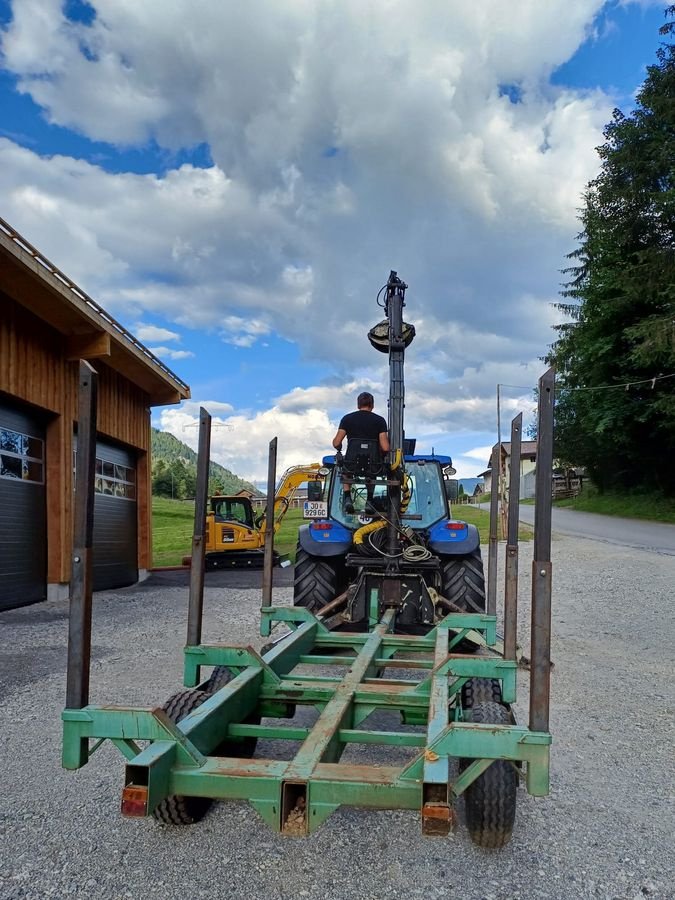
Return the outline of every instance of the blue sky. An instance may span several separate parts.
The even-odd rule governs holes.
[[[193,400],[182,407],[154,410],[154,423],[194,443],[196,409],[203,403],[215,414],[214,457],[246,478],[264,478],[267,442],[278,433],[281,464],[312,461],[329,450],[333,431],[361,388],[374,391],[378,411],[386,415],[386,358],[370,350],[365,334],[380,316],[374,298],[392,267],[410,284],[406,314],[419,333],[407,356],[407,434],[417,434],[420,448],[451,454],[464,478],[482,471],[496,433],[496,384],[523,386],[503,389],[504,433],[514,412],[532,413],[532,393],[556,318],[555,303],[566,255],[574,246],[581,192],[597,170],[596,146],[614,105],[627,111],[659,44],[665,3],[582,0],[476,4],[439,0],[423,6],[404,0],[394,8],[380,2],[275,2],[164,5],[158,1],[0,0],[0,213],[190,384]]]

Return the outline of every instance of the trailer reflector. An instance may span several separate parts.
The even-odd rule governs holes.
[[[143,817],[147,815],[148,786],[127,785],[122,791],[121,812],[124,817]]]

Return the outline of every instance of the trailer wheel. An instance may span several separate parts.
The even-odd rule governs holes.
[[[257,745],[257,737],[247,737],[237,741],[224,741],[213,751],[213,755],[220,756],[227,756],[243,758],[249,758],[253,756]],[[209,694],[215,693],[230,682],[234,676],[227,666],[216,666],[213,670],[211,676],[205,684],[205,688]],[[260,716],[252,715],[243,720],[245,724],[260,724]]]
[[[496,849],[503,847],[511,838],[515,819],[518,776],[513,764],[507,760],[495,760],[486,771],[473,782],[465,792],[465,810],[467,826],[472,841],[483,848]],[[506,707],[494,702],[478,702],[468,711],[467,720],[475,723],[507,725],[511,723],[510,714]],[[471,760],[460,760],[460,768],[466,768]]]
[[[160,802],[153,812],[154,818],[165,824],[172,825],[189,825],[201,821],[213,802],[210,798],[171,795]],[[162,707],[172,722],[179,722],[211,696],[207,692],[188,689],[174,694]]]
[[[204,685],[204,690],[211,694],[215,693],[230,682],[232,679],[232,673],[227,666],[215,666],[209,678]]]
[[[476,550],[467,556],[453,557],[444,557],[442,565],[442,596],[453,604],[466,612],[475,613],[485,613],[486,607],[485,582],[482,560],[480,550]]]
[[[311,556],[298,543],[294,573],[294,605],[305,607],[311,611],[315,611],[320,609],[335,598],[339,591],[339,584],[338,565],[342,562],[341,558],[319,558]]]
[[[465,683],[462,689],[462,707],[468,710],[480,703],[491,702],[502,704],[502,699],[501,684],[499,679],[477,678],[472,678]]]

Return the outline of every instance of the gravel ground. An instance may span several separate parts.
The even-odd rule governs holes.
[[[673,648],[675,644],[672,610],[675,557],[567,537],[554,542],[554,583],[552,705],[552,789],[550,797],[534,799],[521,790],[513,842],[499,852],[474,848],[461,824],[453,838],[422,838],[417,813],[339,810],[310,838],[282,838],[270,831],[246,803],[218,804],[199,826],[173,831],[148,820],[123,820],[118,813],[124,761],[112,746],[105,747],[77,774],[60,769],[60,715],[65,693],[66,605],[58,602],[1,613],[0,702],[3,779],[0,794],[0,898],[93,897],[97,898],[320,898],[324,900],[443,897],[475,900],[675,897],[673,861]],[[159,706],[180,684],[187,589],[156,577],[143,586],[95,595],[91,702]],[[204,638],[262,645],[257,633],[259,591],[219,574],[219,582],[207,580]],[[528,622],[530,545],[522,547],[521,624]],[[522,675],[517,718],[527,720],[527,677]],[[290,602],[290,588],[282,585],[275,592],[276,602]]]

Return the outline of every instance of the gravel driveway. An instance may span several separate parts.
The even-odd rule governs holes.
[[[66,605],[60,602],[0,613],[0,742],[2,765],[0,800],[0,898],[86,897],[91,898],[319,898],[323,900],[442,897],[474,900],[674,897],[673,735],[675,640],[672,613],[675,557],[563,536],[554,542],[554,582],[552,708],[552,794],[535,800],[521,790],[514,839],[501,851],[482,851],[471,844],[462,824],[453,838],[421,838],[419,815],[406,811],[382,812],[340,809],[310,838],[282,838],[270,831],[247,804],[220,804],[196,827],[173,831],[148,820],[124,820],[118,813],[124,768],[122,758],[112,746],[105,746],[80,773],[60,769],[60,715],[65,693]],[[91,702],[159,706],[180,684],[187,589],[158,578],[139,587],[95,595]],[[258,590],[249,587],[223,587],[207,580],[204,638],[261,644],[257,631]],[[531,545],[522,547],[521,624],[527,621]],[[527,677],[523,674],[517,712],[520,721],[527,721]],[[276,589],[276,602],[290,602],[290,587]]]

